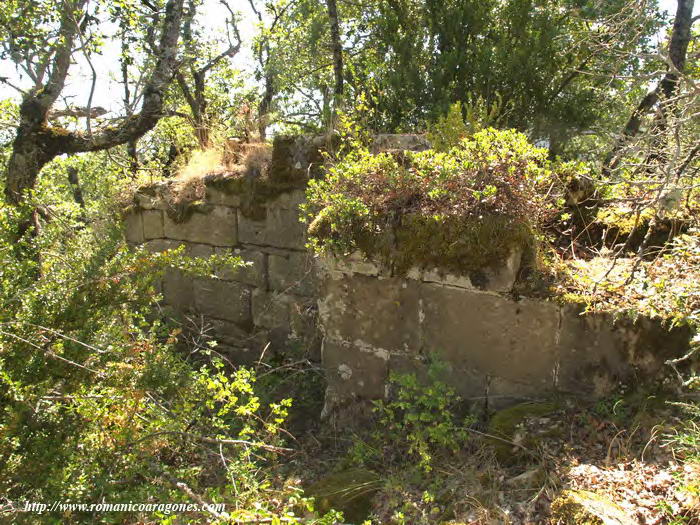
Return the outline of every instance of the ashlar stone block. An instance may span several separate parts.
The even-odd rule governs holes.
[[[310,296],[314,295],[316,286],[316,269],[312,255],[308,253],[292,252],[285,255],[269,254],[269,283],[271,289],[280,292],[306,296]]]
[[[251,291],[249,287],[240,283],[211,279],[198,278],[193,281],[195,303],[197,311],[209,317],[229,321],[244,327],[250,326],[252,322],[251,307]]]
[[[132,210],[127,213],[123,219],[124,225],[124,234],[127,242],[135,244],[140,244],[144,242],[143,216],[140,210]]]
[[[241,243],[262,246],[271,246],[279,248],[303,250],[305,246],[306,228],[299,220],[299,213],[297,210],[274,207],[266,209],[265,219],[259,220],[247,217],[239,210],[238,215],[239,239]]]
[[[179,224],[166,215],[164,221],[165,238],[208,244],[216,246],[234,246],[238,243],[236,209],[219,206],[201,206],[194,210],[187,220]]]
[[[289,332],[290,322],[290,306],[293,300],[290,296],[273,292],[267,292],[260,289],[255,289],[252,295],[252,303],[253,321],[256,326],[271,329],[282,328]]]
[[[255,287],[266,288],[267,282],[266,259],[266,254],[257,250],[233,248],[216,248],[215,251],[217,255],[233,255],[241,258],[246,265],[239,268],[224,268],[217,272],[217,276],[224,280],[241,282]]]

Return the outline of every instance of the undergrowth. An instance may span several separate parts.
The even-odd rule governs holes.
[[[155,314],[159,308],[157,285],[164,272],[175,268],[191,276],[213,277],[225,264],[235,270],[242,263],[237,257],[217,256],[206,259],[184,257],[181,249],[156,253],[127,248],[118,225],[105,210],[88,210],[90,225],[86,227],[69,211],[56,216],[38,236],[27,235],[16,241],[17,214],[6,208],[0,215],[0,498],[1,515],[15,523],[175,523],[175,514],[165,511],[97,513],[65,509],[41,514],[22,512],[26,503],[218,503],[225,503],[225,510],[199,510],[177,515],[189,523],[222,523],[283,519],[291,524],[306,516],[305,522],[314,522],[311,502],[296,485],[274,477],[274,466],[288,450],[284,428],[292,400],[282,397],[271,399],[257,387],[255,370],[232,367],[219,358],[214,344],[205,350],[187,351],[178,345],[179,326],[166,323]]]

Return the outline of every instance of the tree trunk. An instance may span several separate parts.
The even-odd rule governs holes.
[[[129,157],[130,161],[129,168],[133,177],[137,177],[137,172],[139,168],[138,152],[137,147],[138,139],[132,139],[127,144],[127,153]]]
[[[13,144],[13,150],[8,163],[7,170],[5,193],[6,202],[16,205],[20,203],[26,190],[35,188],[39,171],[59,153],[50,149],[40,132],[34,129],[22,121]],[[21,104],[24,110],[25,104]]]
[[[265,90],[262,98],[258,106],[258,125],[259,137],[261,141],[266,141],[266,131],[269,124],[268,116],[270,112],[275,92],[274,87],[274,81],[271,74],[265,76]]]
[[[201,149],[205,150],[210,147],[210,124],[208,116],[208,105],[205,90],[205,78],[206,74],[203,72],[197,72],[193,73],[194,83],[195,98],[197,106],[197,117],[196,121],[197,131],[197,137]]]
[[[336,0],[326,0],[330,25],[331,44],[333,56],[333,64],[335,83],[334,92],[336,104],[340,103],[344,92],[343,57],[338,15]]]
[[[622,134],[604,161],[603,174],[607,176],[619,163],[620,159],[618,155],[627,143],[639,133],[643,117],[663,98],[662,102],[665,104],[672,100],[677,86],[680,79],[679,75],[684,72],[693,19],[694,0],[678,0],[676,13],[669,44],[669,58],[672,64],[657,87],[646,95],[632,114],[624,127]]]
[[[51,75],[45,84],[25,94],[21,103],[19,124],[6,174],[5,200],[10,204],[20,204],[27,190],[34,189],[40,171],[47,163],[58,155],[105,150],[137,139],[154,127],[162,115],[164,96],[176,66],[176,59],[183,7],[183,0],[168,0],[154,69],[144,89],[142,108],[139,114],[129,116],[118,126],[105,129],[99,132],[89,134],[50,127],[47,122],[49,111],[63,89],[71,62],[73,46],[78,29],[70,12],[65,16],[60,29],[62,40],[54,55]],[[77,7],[82,8],[84,2]]]
[[[73,167],[69,167],[68,172],[68,178],[72,191],[74,200],[79,206],[83,211],[86,206],[80,182],[79,175],[77,168]]]

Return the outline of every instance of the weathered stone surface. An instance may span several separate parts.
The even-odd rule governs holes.
[[[124,225],[124,232],[127,242],[136,244],[140,244],[144,242],[143,216],[140,210],[132,210],[127,213],[123,219]]]
[[[433,351],[457,368],[467,368],[479,370],[481,374],[529,384],[541,390],[552,388],[557,360],[557,332],[559,319],[556,305],[543,302],[525,300],[518,302],[490,294],[476,293],[426,284],[422,289],[423,335],[427,351]]]
[[[491,440],[498,458],[501,463],[510,463],[522,457],[523,449],[513,444],[513,442],[518,442],[526,448],[537,444],[532,442],[533,437],[525,435],[516,436],[523,424],[529,419],[545,416],[558,410],[558,405],[548,402],[541,402],[533,403],[529,402],[519,404],[500,410],[494,414],[489,422],[488,433],[495,438]]]
[[[687,327],[665,328],[658,323],[642,317],[635,322],[628,320],[615,320],[609,315],[582,315],[581,307],[573,306],[562,307],[559,366],[557,387],[562,390],[583,393],[598,397],[610,394],[622,384],[636,381],[653,380],[658,383],[664,373],[669,371],[664,361],[683,355],[687,352],[690,333]]]
[[[214,254],[214,249],[211,245],[198,243],[180,243],[185,245],[185,254],[190,257],[203,259],[207,259]]]
[[[223,269],[217,272],[217,276],[224,280],[236,281],[253,286],[263,288],[267,288],[266,254],[257,250],[233,248],[216,248],[215,253],[223,255],[231,255],[239,257],[247,264],[243,267],[234,269],[228,268]]]
[[[384,398],[386,381],[388,377],[388,362],[385,353],[361,350],[354,344],[331,338],[325,338],[322,345],[322,358],[330,389],[329,395],[336,400],[344,400],[356,398],[370,399]],[[326,401],[332,403],[331,398]]]
[[[565,525],[594,524],[617,525],[638,525],[638,520],[629,515],[618,505],[606,497],[589,491],[581,490],[568,490],[553,502],[551,507],[553,522]]]
[[[258,245],[263,246],[267,244],[266,219],[256,220],[246,217],[243,213],[239,211],[237,220],[238,222],[238,235],[240,243]]]
[[[281,194],[276,198],[270,201],[266,205],[270,208],[279,208],[296,211],[298,210],[300,205],[306,202],[306,194],[305,190],[298,189],[300,190],[292,190]]]
[[[215,351],[223,353],[236,364],[248,365],[258,360],[262,354],[269,341],[268,332],[261,330],[248,331],[243,329],[237,324],[226,321],[215,319],[205,319],[208,326],[205,336],[211,340],[215,341],[219,344],[215,347]]]
[[[285,255],[269,255],[269,284],[272,289],[280,292],[306,296],[311,296],[315,294],[316,276],[316,267],[314,263],[313,258],[310,254],[299,252],[292,252]]]
[[[144,243],[143,248],[148,251],[153,253],[157,253],[177,248],[181,243],[177,241],[175,241],[164,239],[154,239]]]
[[[195,305],[193,284],[190,277],[175,269],[170,269],[165,272],[163,280],[163,288],[164,302],[178,312],[182,313],[194,310]]]
[[[315,362],[321,362],[321,350],[322,336],[317,324],[317,310],[315,306],[308,306],[301,302],[296,302],[291,305],[290,332],[289,339],[301,346],[307,358]]]
[[[143,210],[166,210],[166,203],[156,191],[152,191],[152,193],[147,193],[140,191],[135,195],[135,199],[137,207]]]
[[[412,269],[409,273],[408,277],[418,280],[423,280],[424,282],[438,284],[444,286],[452,286],[465,289],[474,289],[474,288],[469,277],[465,276],[459,276],[442,272],[436,269],[421,272],[419,269]]]
[[[483,290],[504,293],[511,291],[518,276],[522,260],[522,251],[518,249],[513,251],[507,259],[501,263],[490,268],[486,268],[480,272],[475,272],[480,275],[472,275],[470,279],[472,284]]]
[[[164,228],[163,212],[159,210],[144,210],[142,213],[144,236],[145,240],[160,239],[165,237]]]
[[[253,321],[256,326],[272,329],[283,327],[289,330],[290,322],[290,305],[294,299],[286,295],[257,289],[252,293],[252,305]]]
[[[324,279],[319,307],[319,314],[322,321],[324,332],[327,337],[355,341],[358,346],[371,346],[389,351],[418,350],[421,340],[418,304],[419,298],[419,283],[396,278],[382,280],[361,275],[349,276],[342,274],[336,276],[329,274]]]
[[[334,136],[328,137],[324,136],[310,137],[292,137],[277,135],[274,141],[269,174],[271,179],[276,182],[304,182],[310,178],[321,174],[321,169],[324,163],[323,151],[327,151],[337,146],[338,137]]]
[[[319,331],[317,325],[318,310],[316,298],[295,298],[290,307],[290,328],[294,337],[305,341],[310,344],[319,339]]]
[[[219,354],[230,362],[236,366],[251,366],[258,362],[261,356],[261,350],[248,346],[242,347],[225,344],[218,344],[213,351]]]
[[[325,271],[332,272],[339,272],[349,274],[358,274],[370,276],[379,276],[382,272],[378,265],[371,261],[366,260],[361,254],[356,252],[344,258],[340,258],[325,256],[317,262]]]
[[[232,322],[219,319],[206,318],[205,321],[209,328],[204,335],[218,342],[229,346],[242,347],[248,346],[256,338],[249,331],[242,328],[237,324]]]
[[[517,301],[493,292],[485,292],[456,285],[452,279],[444,278],[444,282],[431,282],[331,271],[325,271],[319,304],[320,321],[326,338],[344,343],[324,346],[324,359],[338,360],[342,357],[332,355],[333,351],[344,352],[351,347],[361,352],[388,357],[390,370],[425,373],[424,356],[434,356],[444,363],[443,379],[454,387],[465,398],[484,401],[491,408],[504,407],[525,399],[538,399],[557,393],[598,397],[608,394],[623,383],[639,382],[641,378],[659,378],[665,360],[682,355],[687,351],[690,334],[686,329],[676,329],[670,333],[653,321],[642,320],[636,324],[627,321],[614,323],[607,315],[582,315],[579,309],[539,300],[525,299]],[[337,397],[349,388],[347,383],[336,390],[329,376],[331,392]],[[418,278],[439,280],[423,272]],[[369,394],[363,391],[354,393],[361,397]]]
[[[210,279],[197,278],[193,282],[195,302],[197,311],[209,317],[230,321],[242,326],[250,326],[252,322],[251,309],[251,291],[249,287],[239,283]]]
[[[207,203],[219,206],[232,207],[236,208],[241,206],[243,201],[241,194],[237,191],[233,184],[227,184],[223,180],[215,185],[209,184],[206,188],[206,196],[205,198]]]
[[[303,250],[306,242],[306,228],[299,220],[299,216],[296,210],[275,207],[266,209],[266,216],[264,220],[252,220],[239,211],[238,217],[239,237],[241,243],[290,249]]]
[[[188,219],[181,223],[175,222],[166,215],[164,221],[165,238],[209,244],[216,246],[234,246],[238,243],[236,209],[219,206],[204,206],[196,208]]]

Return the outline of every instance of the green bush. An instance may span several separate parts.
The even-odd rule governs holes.
[[[81,211],[56,208],[40,235],[15,238],[22,210],[0,205],[0,492],[3,496],[0,517],[16,523],[174,523],[175,514],[152,512],[89,513],[70,510],[43,513],[21,512],[26,502],[47,503],[196,503],[224,503],[233,522],[283,519],[294,524],[293,512],[308,512],[312,505],[297,486],[276,481],[270,469],[284,446],[281,433],[291,400],[263,401],[252,370],[224,365],[214,346],[203,352],[187,352],[177,346],[178,327],[159,320],[157,284],[164,271],[173,269],[208,278],[223,264],[238,266],[238,258],[218,256],[207,260],[183,257],[181,249],[155,253],[126,247],[115,214],[88,210],[89,224],[76,220]],[[206,511],[177,515],[189,523],[226,523]]]
[[[349,455],[353,462],[372,467],[385,468],[393,464],[409,461],[425,472],[431,472],[434,454],[456,451],[464,446],[468,439],[466,427],[473,423],[472,417],[461,418],[457,415],[460,398],[453,389],[435,377],[439,367],[435,366],[430,371],[428,381],[422,382],[413,374],[390,374],[390,383],[392,394],[388,400],[379,400],[374,402],[374,411],[378,416],[376,429],[369,442],[357,440],[350,451]]]
[[[362,149],[353,151],[330,168],[325,179],[312,181],[308,191],[308,203],[304,209],[309,226],[310,244],[318,253],[330,253],[341,256],[357,250],[390,266],[400,273],[414,266],[439,268],[456,273],[465,273],[502,261],[516,248],[526,250],[533,245],[533,230],[539,226],[548,208],[538,189],[549,182],[558,166],[550,164],[545,150],[532,146],[522,134],[512,130],[501,131],[489,128],[464,139],[448,152],[428,151],[372,154]]]
[[[495,101],[489,105],[481,96],[474,97],[470,95],[464,107],[460,101],[451,105],[446,115],[441,117],[429,127],[427,135],[430,142],[436,151],[445,152],[459,145],[462,140],[486,128],[496,127],[503,114],[504,109],[501,97],[497,96]]]

